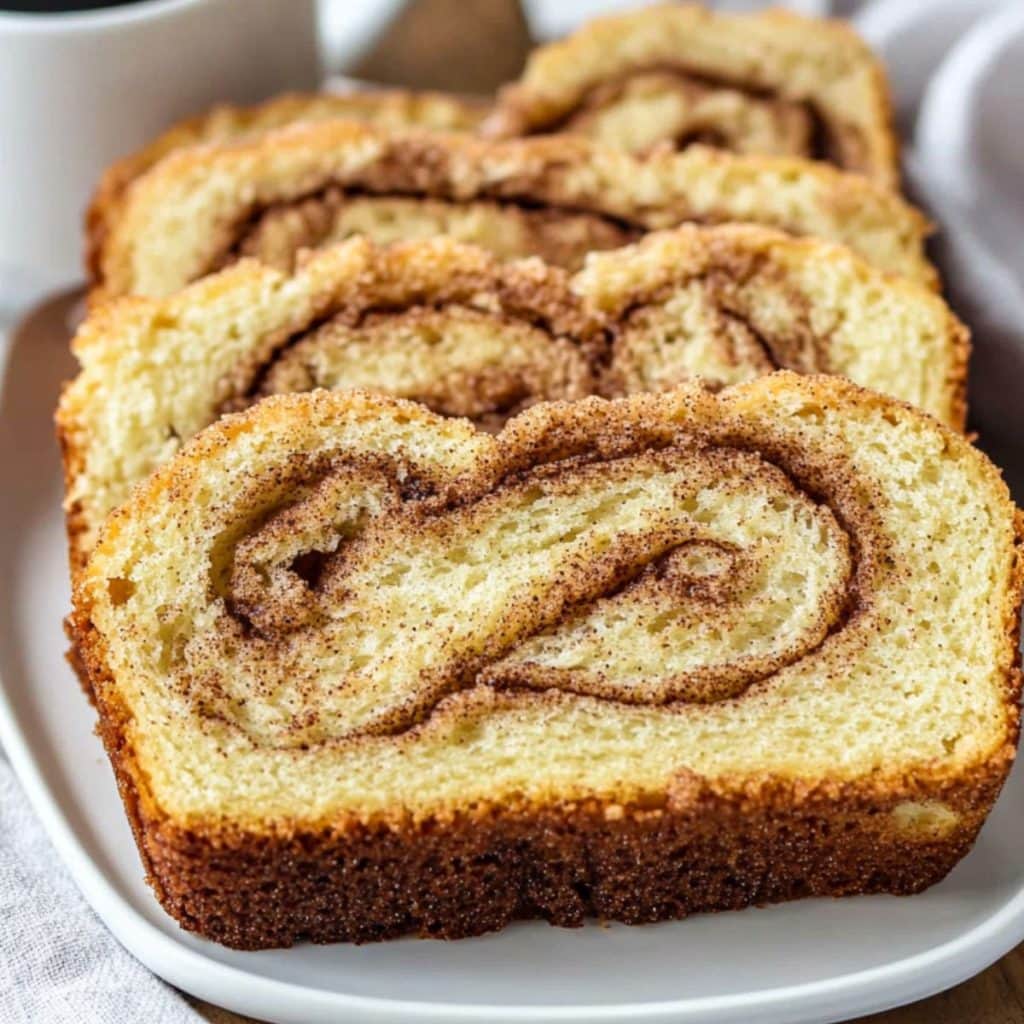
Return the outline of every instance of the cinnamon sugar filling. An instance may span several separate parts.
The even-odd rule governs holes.
[[[598,455],[579,438],[521,469],[512,464],[465,479],[446,479],[408,456],[298,455],[269,479],[251,479],[241,493],[224,500],[222,528],[209,565],[210,603],[198,619],[163,609],[162,666],[176,691],[199,715],[239,729],[257,744],[290,747],[407,731],[423,721],[447,695],[482,686],[562,692],[627,704],[667,705],[730,700],[818,650],[869,598],[879,542],[861,508],[847,509],[841,466],[829,469],[838,485],[823,503],[783,465],[731,445],[678,440],[666,448],[627,436],[620,452]]]
[[[613,145],[641,154],[666,145],[678,151],[693,143],[704,143],[739,153],[802,157],[827,161],[847,170],[867,172],[866,147],[857,126],[829,122],[810,102],[785,99],[770,90],[669,65],[637,69],[605,81],[588,90],[570,112],[555,123],[544,126],[543,132],[562,131],[586,135],[601,143]]]
[[[375,193],[332,186],[311,196],[258,210],[236,231],[221,255],[206,272],[223,267],[243,257],[253,257],[265,264],[289,273],[294,270],[296,257],[302,250],[319,248],[359,234],[381,244],[447,235],[463,242],[477,244],[505,260],[539,255],[545,262],[571,270],[579,269],[588,252],[618,248],[640,238],[641,228],[602,213],[520,201],[484,199],[462,201],[442,197]]]
[[[284,350],[264,370],[256,395],[357,387],[383,390],[398,397],[413,399],[444,415],[467,417],[484,426],[496,425],[536,401],[581,398],[595,391],[594,373],[580,343],[520,319],[456,304],[442,308],[416,307],[401,311],[373,312],[351,327],[335,317]]]
[[[593,330],[573,335],[558,332],[550,322],[502,310],[488,311],[457,303],[362,311],[354,315],[344,310],[272,349],[257,353],[220,383],[226,397],[217,405],[217,415],[239,410],[268,395],[310,391],[362,388],[416,401],[443,415],[465,417],[487,430],[498,430],[507,419],[538,401],[575,400],[597,392],[598,338]]]
[[[787,326],[784,332],[762,321],[727,274],[716,272],[683,282],[619,313],[609,332],[610,353],[603,383],[603,393],[613,396],[638,392],[665,390],[696,377],[712,388],[736,384],[782,368],[805,374],[833,372],[829,355],[828,338],[813,330],[806,299],[791,289],[779,288],[779,301],[787,311]]]
[[[218,413],[237,411],[268,395],[327,389],[363,388],[417,401],[442,415],[466,417],[487,430],[498,429],[507,419],[538,401],[576,400],[595,393],[610,396],[669,389],[696,377],[712,388],[735,384],[778,369],[817,374],[830,371],[826,341],[813,333],[805,317],[795,315],[788,334],[762,329],[742,304],[734,301],[721,275],[708,275],[685,283],[624,312],[614,323],[601,328],[579,313],[576,333],[560,332],[543,319],[456,303],[338,313],[237,368],[221,386],[228,396],[218,405]]]

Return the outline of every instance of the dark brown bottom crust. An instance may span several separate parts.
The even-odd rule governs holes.
[[[815,786],[773,778],[743,786],[710,783],[683,772],[657,806],[622,807],[597,801],[529,810],[494,809],[424,824],[254,833],[231,827],[188,830],[149,812],[136,784],[136,763],[125,738],[126,717],[91,687],[84,657],[69,657],[100,714],[97,730],[105,745],[150,884],[163,907],[184,928],[229,947],[248,950],[290,946],[299,941],[367,943],[408,935],[456,940],[497,930],[516,920],[540,918],[560,927],[580,927],[588,917],[633,924],[679,919],[694,913],[739,909],[808,897],[916,893],[940,881],[971,847],[1013,763],[1014,741],[969,777],[946,779],[907,778],[898,784],[824,783]],[[891,809],[906,800],[943,802],[960,816],[957,826],[940,836],[908,833],[895,825]]]
[[[683,809],[634,810],[611,822],[602,808],[575,808],[511,816],[502,814],[398,831],[384,828],[340,835],[330,830],[287,837],[192,833],[164,824],[139,825],[140,846],[161,904],[187,929],[241,950],[290,945],[299,940],[369,942],[408,934],[453,939],[496,930],[517,919],[542,918],[561,926],[581,926],[587,916],[637,924],[813,896],[916,892],[940,880],[969,849],[980,821],[941,840],[912,840],[895,835],[888,815],[875,808],[837,805],[833,799],[811,799],[805,807],[785,806],[764,791],[753,801],[723,799],[695,786]]]
[[[538,822],[533,829],[483,828],[416,838],[376,836],[340,844],[325,836],[300,836],[286,844],[256,840],[245,849],[215,846],[186,836],[146,835],[146,847],[155,871],[154,886],[165,908],[186,928],[231,947],[247,950],[289,945],[304,938],[316,943],[377,941],[411,933],[450,940],[496,930],[517,919],[542,918],[557,926],[577,927],[589,916],[635,924],[679,918],[698,912],[734,909],[810,896],[916,892],[941,879],[970,845],[964,841],[885,851],[849,821],[807,820],[800,829],[754,821],[744,835],[694,836],[672,819],[619,832],[579,820]],[[844,855],[838,856],[828,833],[837,828],[846,837]]]

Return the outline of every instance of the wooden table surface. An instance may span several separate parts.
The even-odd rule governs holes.
[[[532,41],[517,0],[408,0],[405,10],[350,72],[370,80],[417,88],[434,88],[458,92],[485,94],[518,74]],[[1024,1024],[1024,944],[978,976],[952,990],[916,1004],[862,1019],[860,1024]],[[197,1001],[195,1006],[211,1024],[241,1024],[249,1019]]]

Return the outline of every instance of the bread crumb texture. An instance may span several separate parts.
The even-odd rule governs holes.
[[[800,158],[742,155],[695,145],[680,153],[658,152],[642,157],[577,136],[551,136],[493,141],[462,134],[391,129],[341,120],[294,125],[262,135],[172,152],[135,180],[113,212],[97,207],[102,237],[93,238],[95,300],[128,294],[162,296],[247,255],[279,269],[292,270],[299,253],[361,234],[382,242],[447,235],[488,248],[502,259],[537,256],[573,271],[590,251],[616,248],[649,232],[685,223],[753,222],[799,235],[821,237],[847,245],[872,264],[935,287],[937,277],[923,250],[928,223],[894,191],[859,175]]]
[[[255,137],[286,126],[341,119],[372,123],[387,128],[406,128],[414,126],[443,131],[471,131],[477,128],[485,111],[484,106],[441,93],[392,90],[374,90],[355,93],[288,93],[254,106],[217,105],[204,113],[175,124],[143,148],[120,159],[105,171],[93,197],[86,218],[89,242],[87,265],[95,272],[102,242],[119,213],[131,184],[170,154],[192,147]]]
[[[161,807],[179,818],[225,813],[234,819],[368,817],[399,807],[418,814],[516,795],[539,803],[598,795],[628,800],[663,790],[680,769],[710,778],[756,773],[842,779],[939,762],[957,771],[993,755],[1014,737],[1010,692],[1016,572],[1012,508],[992,468],[966,443],[910,411],[832,380],[778,375],[714,396],[692,389],[622,401],[539,406],[510,422],[497,438],[405,403],[357,393],[278,397],[211,427],[153,476],[111,520],[77,591],[78,622],[95,630],[87,643],[110,669],[102,684],[131,712],[130,741]]]
[[[738,14],[714,12],[694,3],[653,6],[590,21],[568,38],[534,50],[520,80],[504,88],[483,130],[498,137],[561,131],[577,133],[636,152],[706,141],[738,152],[776,154],[824,159],[868,176],[887,187],[899,187],[898,144],[892,125],[891,102],[884,70],[867,45],[844,23],[776,10]]]
[[[273,396],[202,431],[115,511],[75,588],[72,630],[150,878],[163,904],[187,927],[239,947],[402,934],[469,935],[535,914],[569,925],[591,912],[635,922],[814,893],[912,892],[940,878],[969,847],[1009,768],[1017,738],[1020,565],[1015,511],[995,468],[960,436],[913,409],[835,378],[778,373],[713,394],[696,386],[624,399],[537,404],[493,435],[404,401],[358,392]]]
[[[126,299],[93,312],[73,343],[83,371],[62,397],[58,418],[67,471],[67,502],[73,562],[80,565],[107,513],[127,498],[131,486],[217,417],[273,393],[360,387],[420,401],[443,415],[465,416],[491,431],[536,401],[666,390],[692,379],[720,388],[781,368],[807,373],[835,373],[913,403],[954,428],[963,428],[968,334],[940,297],[921,285],[888,277],[841,247],[743,224],[655,232],[636,245],[592,256],[576,276],[534,260],[505,263],[479,249],[439,239],[381,247],[360,238],[321,251],[288,276],[246,260],[163,300]]]

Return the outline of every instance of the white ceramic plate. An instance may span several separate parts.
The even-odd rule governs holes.
[[[496,935],[453,943],[409,940],[359,947],[336,945],[254,953],[233,952],[186,934],[162,912],[147,888],[105,757],[92,731],[93,714],[63,658],[65,644],[59,623],[68,606],[58,460],[50,421],[59,383],[73,374],[64,327],[68,302],[54,302],[33,316],[9,339],[6,377],[0,397],[0,461],[4,491],[0,524],[0,577],[4,584],[0,618],[0,737],[43,822],[89,901],[123,944],[151,969],[175,985],[219,1005],[276,1022],[400,1021],[750,1022],[772,1024],[842,1020],[920,998],[964,980],[1024,939],[1024,777],[1015,773],[972,854],[939,886],[912,898],[865,897],[842,901],[814,901],[635,928],[621,926],[560,930],[541,923],[520,924]]]

